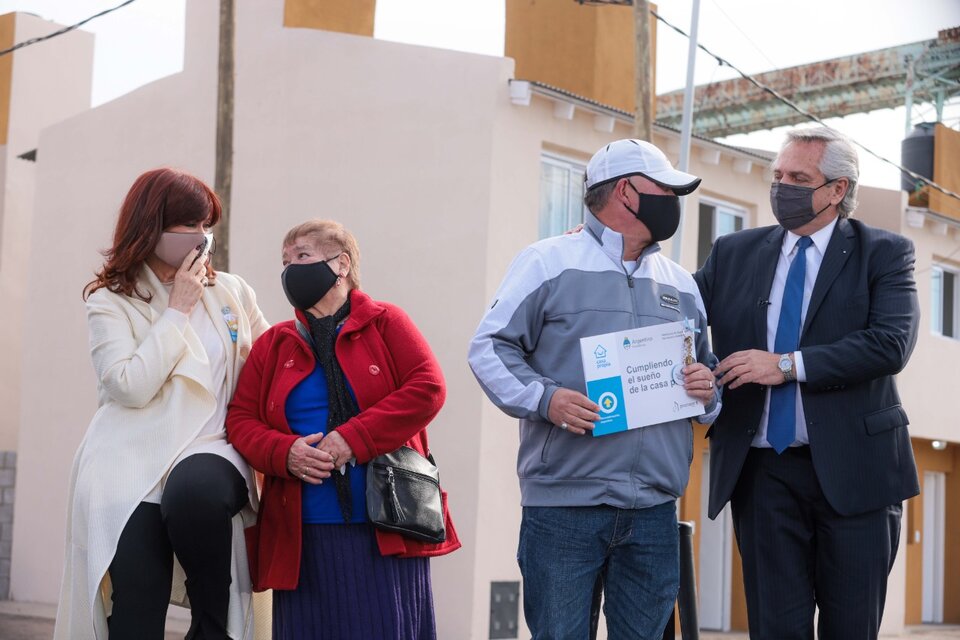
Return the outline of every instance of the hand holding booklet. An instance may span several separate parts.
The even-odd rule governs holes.
[[[580,340],[581,352],[588,397],[599,405],[600,418],[593,431],[594,437],[700,415],[704,412],[704,404],[687,394],[683,386],[683,367],[692,359],[690,323],[679,321],[584,338]]]

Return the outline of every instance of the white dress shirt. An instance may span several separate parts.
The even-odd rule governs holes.
[[[783,294],[790,265],[797,252],[797,245],[801,237],[788,230],[784,236],[773,282],[768,298],[767,313],[767,347],[769,352],[774,352],[776,335],[782,303]],[[825,253],[837,222],[835,218],[830,224],[810,235],[812,243],[805,251],[806,267],[801,316],[801,327],[805,320],[814,285]],[[796,397],[796,428],[793,446],[810,444],[808,436],[799,385]],[[768,387],[758,431],[750,445],[754,447],[767,448],[772,447],[767,441],[767,426],[769,413],[770,391]],[[798,383],[806,381],[802,353],[798,350],[793,353]]]

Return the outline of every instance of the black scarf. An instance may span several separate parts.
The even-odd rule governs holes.
[[[332,315],[317,319],[309,312],[304,314],[308,318],[310,334],[313,339],[313,349],[319,365],[322,367],[327,385],[329,402],[326,433],[329,434],[339,426],[358,414],[359,410],[347,387],[347,382],[335,354],[335,344],[337,333],[337,328],[350,313],[350,302],[349,297],[342,307]],[[342,515],[346,523],[350,522],[352,515],[352,500],[350,486],[350,475],[351,465],[345,460],[336,462],[343,465],[345,473],[341,474],[338,469],[334,469],[332,474]]]

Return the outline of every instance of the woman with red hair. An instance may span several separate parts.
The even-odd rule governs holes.
[[[255,522],[256,488],[251,469],[227,441],[223,421],[239,373],[254,340],[268,328],[250,287],[238,276],[213,271],[209,257],[214,245],[210,230],[221,218],[221,206],[215,193],[198,178],[174,169],[155,169],[136,179],[120,210],[112,247],[105,254],[105,262],[85,291],[92,359],[98,380],[99,406],[75,457],[71,481],[65,568],[54,638],[163,639],[167,603],[189,604],[192,619],[188,638],[253,638],[251,588],[244,545],[243,526]]]

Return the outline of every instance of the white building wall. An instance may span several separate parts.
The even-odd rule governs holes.
[[[7,143],[0,155],[0,183],[2,187],[0,214],[0,300],[4,300],[4,312],[0,319],[0,378],[0,404],[5,410],[0,413],[0,451],[17,451],[20,415],[23,311],[28,290],[31,225],[33,209],[35,164],[16,157],[36,148],[40,130],[89,108],[92,76],[93,35],[76,30],[51,42],[25,48],[13,53]],[[14,41],[19,42],[54,31],[62,26],[30,15],[19,13],[14,15],[15,27]]]

